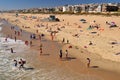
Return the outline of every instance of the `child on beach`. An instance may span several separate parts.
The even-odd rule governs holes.
[[[66,58],[68,58],[68,50],[65,51]]]

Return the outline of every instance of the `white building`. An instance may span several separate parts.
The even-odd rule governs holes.
[[[102,5],[98,5],[97,10],[96,8],[96,12],[102,12]]]
[[[62,11],[64,12],[69,11],[69,6],[63,6],[63,10]]]

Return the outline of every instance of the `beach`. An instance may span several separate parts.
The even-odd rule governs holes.
[[[120,79],[119,74],[120,74],[120,70],[119,66],[120,58],[119,54],[117,56],[116,53],[119,53],[119,39],[120,39],[119,35],[119,24],[120,18],[115,16],[110,17],[100,16],[96,16],[84,15],[80,16],[76,15],[56,15],[60,20],[60,22],[43,22],[39,20],[44,18],[49,17],[49,14],[21,14],[17,17],[13,14],[2,14],[0,16],[2,19],[6,19],[9,23],[16,26],[25,31],[22,37],[21,36],[19,37],[18,35],[17,39],[22,40],[22,41],[29,40],[29,33],[28,32],[36,33],[37,34],[41,34],[41,33],[45,34],[45,38],[40,42],[39,40],[33,40],[33,44],[36,46],[31,47],[27,46],[26,49],[28,50],[20,49],[24,51],[20,52],[19,53],[19,49],[18,49],[16,54],[13,54],[14,58],[19,56],[24,58],[29,62],[27,63],[36,69],[30,70],[30,72],[26,71],[25,75],[25,77],[22,76],[18,79],[26,80],[33,80],[31,75],[35,76],[35,80],[47,80],[48,77],[48,80],[114,80],[118,80]],[[64,52],[67,48],[68,50],[70,59],[68,60],[67,60],[63,58],[62,62],[59,58],[59,51],[61,48]],[[87,29],[89,26],[95,19],[95,24],[101,25],[99,30],[95,28],[90,30]],[[3,28],[3,33],[7,35],[9,34],[13,34],[14,36],[14,32],[10,30],[10,26],[6,25],[8,26]],[[106,25],[105,21],[111,22],[115,22],[118,26],[118,27],[113,28],[109,28],[109,25]],[[37,43],[42,43],[43,45],[43,56],[39,56],[39,45],[41,45]],[[56,35],[54,36],[54,40],[51,40],[49,29],[50,31],[52,27],[52,31],[57,31]],[[87,68],[86,63],[87,65],[87,61],[86,58],[90,58],[91,60],[91,68]],[[86,19],[88,23],[84,23],[80,22],[80,19]],[[36,19],[32,19],[31,16],[34,16],[38,18]],[[62,41],[63,38],[65,38],[65,42],[63,44]],[[117,42],[117,44],[109,44],[112,42]],[[89,46],[89,42],[90,41],[94,44],[90,45]],[[72,46],[71,50],[67,47]],[[67,44],[66,40],[69,40],[69,43]],[[39,23],[40,27],[37,26]],[[44,72],[41,74],[42,70]],[[35,32],[38,30],[38,33]],[[28,77],[26,74],[29,74]],[[18,80],[16,77],[15,80]],[[60,28],[60,30],[57,29]],[[26,16],[28,17],[23,17]],[[23,45],[24,41],[22,44]],[[51,74],[53,75],[48,75]],[[53,77],[56,76],[58,77]]]

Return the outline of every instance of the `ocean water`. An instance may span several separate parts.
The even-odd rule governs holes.
[[[16,42],[12,39],[8,38],[7,43],[5,40],[4,34],[0,33],[0,80],[101,80],[101,79],[94,76],[92,76],[88,74],[87,75],[83,74],[75,74],[70,71],[64,70],[65,69],[61,69],[57,66],[49,63],[46,63],[40,62],[40,66],[41,65],[39,69],[30,69],[29,66],[32,66],[28,61],[26,65],[25,64],[26,69],[22,69],[20,71],[18,67],[16,67],[12,66],[14,65],[13,61],[14,59],[19,60],[21,58],[25,59],[24,58],[20,56],[17,57],[13,56],[17,53],[21,53],[28,50],[30,48],[26,46],[23,41],[19,40],[16,41]],[[15,53],[11,53],[10,50],[10,48],[14,48],[13,49]],[[0,31],[2,28],[3,27],[0,27]]]
[[[14,80],[14,77],[18,75],[15,74],[17,74],[21,71],[19,69],[14,67],[13,64],[14,66],[13,60],[16,59],[17,59],[17,60],[21,58],[22,57],[18,57],[14,58],[13,55],[15,54],[10,52],[10,48],[13,48],[14,52],[18,51],[16,52],[21,52],[21,50],[24,50],[28,48],[24,45],[23,41],[19,40],[16,41],[16,42],[13,40],[9,38],[8,38],[6,42],[5,39],[3,36],[4,35],[0,33],[0,80]],[[2,29],[0,26],[0,31]]]

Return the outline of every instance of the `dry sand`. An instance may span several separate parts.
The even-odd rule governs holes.
[[[46,26],[48,26],[48,30],[50,28],[52,28],[53,31],[57,31],[58,26],[61,30],[56,35],[54,41],[59,41],[61,44],[62,39],[65,38],[65,42],[67,40],[69,40],[70,44],[64,44],[63,49],[63,50],[67,49],[69,50],[69,54],[75,56],[78,60],[79,58],[81,62],[86,63],[86,58],[89,57],[91,58],[92,62],[92,66],[97,66],[101,68],[97,70],[94,70],[93,69],[93,74],[95,71],[95,74],[99,75],[103,74],[102,76],[102,78],[104,74],[106,76],[110,76],[116,72],[120,72],[120,67],[119,69],[120,63],[119,65],[120,59],[120,54],[116,55],[114,54],[119,53],[119,46],[120,48],[119,41],[120,40],[119,33],[119,27],[113,28],[109,28],[109,25],[106,25],[105,21],[112,22],[114,21],[118,26],[120,25],[119,20],[120,22],[120,17],[116,17],[114,16],[110,17],[100,16],[89,16],[91,15],[86,16],[82,15],[83,16],[73,15],[55,15],[62,21],[58,22],[41,22],[41,21],[36,19],[26,18],[26,20],[22,17],[26,16],[30,17],[31,16],[35,16],[40,19],[42,19],[50,16],[49,15],[43,14],[21,14],[20,13],[19,17],[15,17],[15,14],[3,14],[1,15],[0,16],[1,18],[5,18],[6,19],[11,23],[18,26],[24,30],[36,33],[37,28],[38,29],[40,34],[41,33],[47,34],[47,38],[50,39],[50,33],[47,31]],[[96,22],[94,23],[99,24],[100,24],[101,30],[97,30],[96,28],[91,30],[87,30],[87,29],[89,26],[95,19]],[[80,19],[86,19],[88,23],[84,23],[80,22]],[[68,49],[68,46],[71,45],[74,47],[72,49]],[[106,70],[113,71],[109,74],[111,75],[106,75],[110,72],[104,71]],[[93,45],[89,45],[89,41],[93,41]],[[112,45],[111,42],[117,42],[117,44]],[[75,61],[74,63],[73,61],[71,67],[73,64],[77,66]],[[72,66],[76,68],[76,72],[77,71],[79,67]],[[91,32],[98,32],[95,34],[91,34]],[[39,23],[41,27],[36,27]],[[28,28],[24,28],[22,27],[23,25],[27,27]],[[76,34],[78,34],[78,36],[72,36]],[[117,76],[115,80],[119,77]],[[44,27],[42,26],[43,24],[44,26]],[[77,27],[81,26],[80,27],[80,28]],[[86,48],[83,47],[86,46]],[[105,80],[109,78],[107,77],[107,78]],[[63,20],[64,18],[64,22]],[[97,74],[96,72],[97,71]]]

